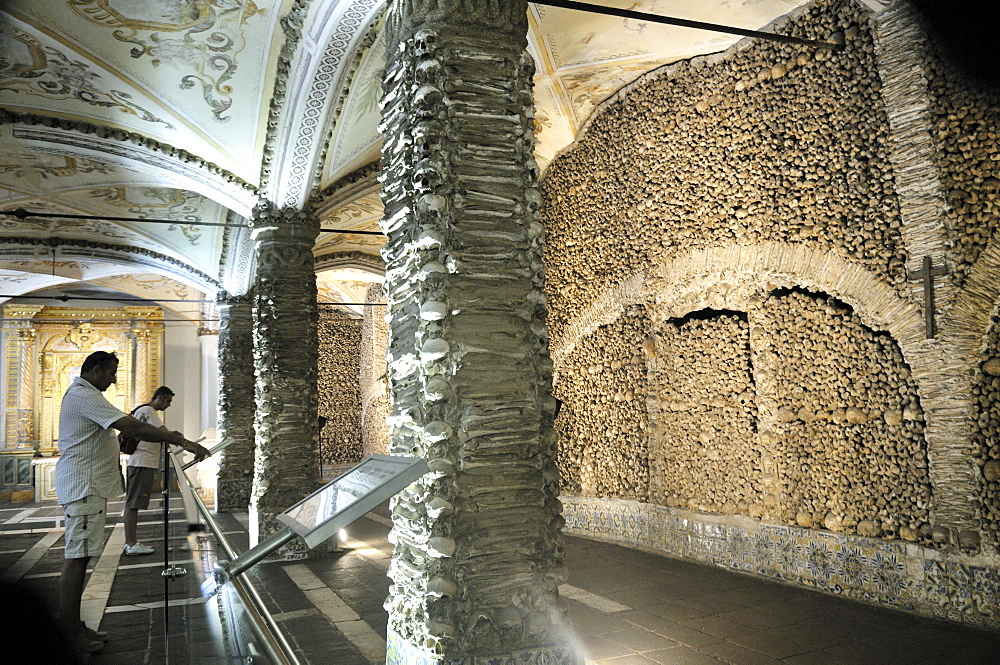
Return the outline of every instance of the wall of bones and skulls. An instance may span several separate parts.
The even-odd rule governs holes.
[[[569,531],[706,561],[899,608],[1000,627],[1000,334],[1000,250],[997,239],[1000,100],[944,55],[943,45],[905,2],[891,6],[843,0],[814,2],[788,17],[775,31],[845,45],[842,51],[747,39],[724,53],[668,66],[645,76],[602,104],[574,144],[552,162],[542,180],[549,334],[555,374],[562,497]],[[927,256],[933,269],[931,313],[921,272]]]
[[[359,353],[362,334],[362,321],[337,310],[320,308],[318,335],[319,347],[318,414],[327,418],[327,422],[319,434],[319,448],[322,465],[333,465],[359,462],[362,457],[362,431],[359,416],[361,409]]]

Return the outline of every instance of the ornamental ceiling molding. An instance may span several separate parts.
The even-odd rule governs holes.
[[[184,189],[177,189],[154,186],[115,185],[89,189],[87,196],[122,210],[116,216],[133,215],[138,219],[170,219],[176,222],[167,226],[167,231],[179,230],[189,244],[196,245],[202,241],[202,229],[199,225],[205,197],[200,194]],[[144,198],[140,201],[135,200],[140,195]]]
[[[322,191],[318,196],[313,199],[312,209],[320,219],[330,216],[340,207],[358,198],[376,191],[381,187],[377,179],[380,171],[379,161],[374,161],[351,172]]]
[[[8,174],[19,179],[24,178],[32,174],[43,180],[75,177],[84,174],[111,175],[118,171],[107,164],[93,160],[59,155],[54,163],[48,160],[49,154],[24,150],[11,153],[0,153],[0,176]],[[7,158],[15,161],[6,162]]]
[[[57,248],[62,259],[85,261],[105,261],[122,265],[132,271],[137,267],[150,268],[177,278],[206,293],[216,293],[220,288],[219,281],[181,261],[152,250],[113,244],[71,239],[21,238],[0,236],[0,261],[40,258],[39,250],[44,249],[47,253]]]
[[[385,265],[380,256],[359,252],[346,252],[344,253],[333,253],[315,257],[314,262],[314,269],[316,273],[338,269],[357,269],[383,276],[385,275]]]
[[[8,215],[0,216],[0,233],[9,233],[15,237],[48,239],[52,237],[85,239],[117,245],[148,246],[154,244],[152,239],[133,228],[95,218],[80,220],[51,217],[31,217],[21,219]],[[45,200],[34,197],[18,198],[16,205],[29,209],[45,208],[46,212],[53,215],[66,214],[76,214],[76,209],[60,205],[53,205]]]
[[[223,238],[223,242],[219,264],[219,280],[226,292],[234,296],[247,294],[252,286],[253,270],[255,262],[254,242],[246,219],[231,210],[226,219],[227,223],[236,224],[247,224],[247,226],[233,226],[227,227]]]
[[[275,156],[279,151],[277,145],[275,128],[279,126],[287,94],[289,77],[296,48],[301,38],[301,29],[306,17],[311,0],[296,0],[279,23],[285,36],[277,61],[274,86],[266,125],[268,129],[265,137],[261,160],[260,191],[266,191],[270,182]]]
[[[191,190],[247,216],[257,200],[256,188],[229,172],[188,152],[132,132],[46,116],[20,114],[0,109],[0,124],[11,125],[12,137],[25,143],[34,142],[37,148],[49,154],[90,161],[97,159],[133,171],[147,172],[152,170],[181,189]]]
[[[344,117],[347,112],[349,98],[356,83],[357,76],[361,71],[362,64],[377,41],[385,11],[384,6],[372,19],[362,38],[354,48],[350,63],[342,80],[339,96],[331,114],[331,120],[328,124],[328,130],[324,138],[322,149],[316,167],[311,191],[315,191],[323,180],[332,145],[336,136],[338,145],[345,134],[339,130],[345,121]],[[381,95],[381,75],[375,79],[360,79],[359,85],[375,82],[376,93],[373,100],[374,104],[373,108],[377,109],[377,102]],[[348,163],[364,149],[360,147],[345,159],[340,160],[342,164]],[[345,131],[349,132],[353,127],[349,125]],[[383,67],[378,67],[380,73]],[[356,124],[353,129],[357,129]]]
[[[130,273],[104,277],[100,280],[102,284],[110,286],[120,291],[135,294],[145,294],[151,301],[163,298],[176,299],[192,299],[201,296],[200,292],[194,294],[194,289],[186,283],[158,274],[139,273],[135,274]]]
[[[287,71],[279,66],[279,82],[272,105],[281,115],[269,125],[275,128],[268,138],[265,152],[273,156],[262,174],[262,182],[267,182],[268,198],[283,208],[303,208],[306,204],[321,165],[321,157],[325,149],[328,124],[339,97],[331,91],[342,85],[349,73],[345,62],[355,59],[348,56],[357,50],[381,10],[382,0],[352,0],[344,4],[329,0],[324,2],[312,13],[309,28],[299,36],[294,61]],[[275,146],[285,146],[279,153],[275,150]]]

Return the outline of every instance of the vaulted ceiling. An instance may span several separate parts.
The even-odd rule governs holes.
[[[253,270],[252,244],[244,222],[259,199],[319,213],[323,229],[377,231],[381,209],[375,177],[380,145],[377,129],[381,74],[386,51],[382,20],[386,4],[378,0],[7,0],[0,4],[0,208],[59,216],[0,216],[0,302],[28,294],[114,294],[153,300],[193,321],[205,313],[193,300],[212,299],[220,288],[235,294],[246,292]],[[535,85],[537,158],[542,168],[571,143],[601,101],[644,73],[671,62],[723,50],[739,39],[731,35],[529,4],[529,49],[536,63]],[[321,301],[349,303],[362,301],[368,284],[379,279],[380,236],[324,232],[315,244]],[[607,6],[758,30],[804,3],[800,0],[602,0]]]

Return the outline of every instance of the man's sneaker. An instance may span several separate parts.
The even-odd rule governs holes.
[[[81,620],[81,629],[84,635],[92,641],[96,641],[107,642],[109,639],[109,634],[104,631],[96,630],[92,629],[83,622]]]
[[[132,545],[124,545],[124,555],[129,556],[148,555],[153,553],[155,551],[153,547],[148,546],[138,542]]]

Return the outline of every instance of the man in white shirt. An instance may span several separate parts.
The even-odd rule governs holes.
[[[138,510],[148,509],[155,472],[162,461],[162,443],[142,440],[138,444],[135,451],[129,458],[127,469],[126,499],[123,516],[126,543],[123,550],[126,556],[146,555],[154,553],[154,548],[137,541]],[[161,386],[155,391],[151,400],[133,411],[133,417],[140,421],[165,430],[167,429],[157,414],[170,406],[175,393],[169,387]]]
[[[59,419],[59,456],[55,472],[56,495],[65,513],[65,557],[60,580],[60,617],[68,636],[82,654],[99,650],[107,636],[84,625],[80,619],[80,606],[89,558],[103,551],[108,498],[120,496],[123,490],[117,439],[111,428],[123,431],[139,439],[170,442],[192,452],[202,460],[209,452],[198,444],[188,440],[179,432],[170,432],[139,421],[110,404],[102,394],[116,379],[118,359],[114,352],[97,351],[85,358],[80,374],[64,393]]]

